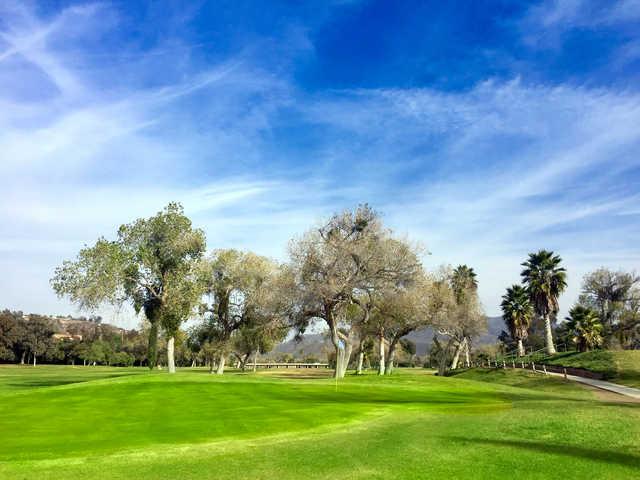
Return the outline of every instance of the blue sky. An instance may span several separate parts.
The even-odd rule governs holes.
[[[0,221],[0,306],[42,313],[76,313],[75,307],[54,297],[47,283],[55,266],[101,235],[111,237],[119,224],[154,213],[171,200],[181,201],[196,225],[205,228],[210,248],[235,246],[284,260],[288,240],[335,211],[369,201],[398,233],[422,244],[431,252],[425,265],[468,263],[478,271],[481,297],[488,314],[495,315],[505,287],[519,280],[520,264],[529,252],[541,248],[556,250],[565,260],[571,286],[560,302],[564,313],[577,296],[583,274],[601,265],[634,270],[640,258],[640,0],[597,1],[577,0],[528,2],[355,1],[263,2],[256,1],[176,2],[9,2],[0,2],[0,176],[3,180]],[[132,320],[122,312],[109,320],[131,326]]]

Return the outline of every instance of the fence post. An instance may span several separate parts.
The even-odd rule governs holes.
[[[525,365],[523,361],[521,363],[522,369],[525,369]]]
[[[532,371],[534,372],[536,371],[535,367],[535,363],[533,361],[532,364]]]
[[[543,364],[543,370],[545,375],[547,375],[546,365]]]
[[[512,360],[513,369],[515,369],[516,368],[515,363],[515,362],[516,361]]]
[[[566,368],[563,368],[564,379],[567,380],[568,380]]]

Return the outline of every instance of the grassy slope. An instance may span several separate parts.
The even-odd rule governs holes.
[[[604,373],[606,378],[612,381],[640,388],[640,351],[603,351],[598,351],[579,353],[572,352],[566,353],[561,353],[548,360],[547,363],[566,366],[583,368],[591,371]]]
[[[491,378],[470,373],[449,379],[404,371],[390,378],[351,377],[337,386],[329,379],[278,378],[273,375],[230,375],[219,379],[200,372],[181,372],[173,377],[163,374],[147,374],[87,381],[80,371],[41,369],[0,374],[0,384],[12,381],[12,389],[0,388],[0,478],[98,478],[102,479],[129,478],[187,479],[226,478],[442,478],[574,478],[628,478],[640,473],[640,406],[603,404],[593,399],[591,394],[572,385],[513,373],[493,372]],[[30,376],[73,378],[80,382],[58,386],[30,386]],[[96,377],[117,374],[121,369],[103,369]]]

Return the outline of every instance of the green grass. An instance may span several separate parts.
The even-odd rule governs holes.
[[[640,351],[613,351],[599,350],[597,351],[580,353],[574,352],[560,353],[549,359],[545,363],[581,368],[596,372],[603,373],[607,380],[640,388]]]
[[[199,370],[181,371],[174,376],[137,369],[48,367],[0,367],[0,479],[32,479],[208,479],[389,478],[631,478],[640,476],[640,404],[602,403],[577,385],[520,372],[505,371],[472,371],[444,379],[416,370],[402,370],[387,379],[371,375],[347,378],[337,384],[320,372],[270,372],[258,375],[233,373],[220,378]]]

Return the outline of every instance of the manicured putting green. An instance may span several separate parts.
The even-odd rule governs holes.
[[[451,378],[438,378],[421,371],[402,371],[388,379],[374,376],[351,377],[337,384],[329,378],[310,378],[278,372],[259,375],[230,374],[223,377],[212,376],[203,371],[183,371],[173,376],[136,369],[94,369],[87,367],[0,367],[0,478],[195,478],[464,478],[557,478],[584,474],[592,478],[625,478],[640,473],[640,404],[601,403],[588,391],[554,380],[545,381],[522,372],[470,373]]]

